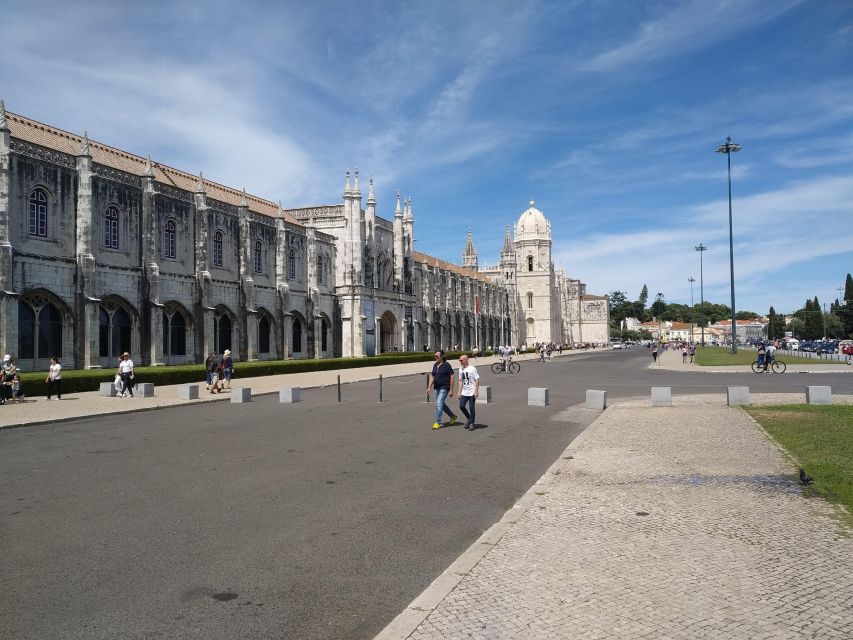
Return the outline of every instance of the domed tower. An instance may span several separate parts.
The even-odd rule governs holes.
[[[522,213],[515,227],[516,292],[520,315],[519,329],[521,340],[530,346],[532,343],[558,341],[558,337],[553,330],[553,316],[558,315],[554,305],[554,278],[551,256],[552,241],[550,224],[541,211],[535,207],[535,202],[531,199],[529,208]]]

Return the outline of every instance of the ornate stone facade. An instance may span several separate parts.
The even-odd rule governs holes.
[[[476,254],[466,268],[414,251],[414,218],[411,200],[398,197],[392,220],[379,217],[371,178],[364,209],[357,170],[346,176],[342,204],[294,209],[210,181],[6,111],[0,101],[0,353],[13,353],[25,370],[46,368],[50,355],[59,355],[66,367],[112,367],[119,353],[128,350],[139,364],[199,363],[211,352],[230,348],[236,360],[362,356],[394,350],[423,350],[455,345],[464,349],[514,342],[529,335],[516,326],[524,321],[515,284],[476,269]],[[570,326],[571,300],[553,296],[556,327]]]
[[[562,270],[555,269],[552,259],[551,225],[532,200],[515,225],[513,239],[508,226],[498,265],[480,269],[480,273],[488,276],[507,290],[508,315],[511,320],[511,338],[513,344],[545,342],[576,344],[583,343],[603,343],[609,341],[609,309],[606,297],[586,294],[586,284],[566,276]],[[478,263],[470,235],[462,258],[472,264]]]

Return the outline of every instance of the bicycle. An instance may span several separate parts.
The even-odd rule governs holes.
[[[508,360],[508,364],[503,360],[498,360],[491,365],[491,371],[495,374],[499,374],[505,372],[505,371],[511,374],[516,374],[520,372],[520,364],[512,360]]]
[[[783,361],[773,358],[772,362],[768,365],[767,363],[761,363],[757,360],[752,363],[751,368],[754,373],[766,373],[772,370],[773,373],[780,374],[786,372],[786,365]]]

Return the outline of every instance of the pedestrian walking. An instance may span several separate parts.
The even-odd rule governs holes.
[[[479,375],[475,366],[469,364],[469,359],[467,355],[460,356],[460,368],[458,372],[458,383],[459,405],[460,410],[466,418],[465,429],[474,431],[476,422],[475,404],[479,394]]]
[[[233,373],[233,362],[230,349],[225,349],[222,360],[222,374],[224,382],[223,387],[230,390],[231,388],[231,381]]]
[[[210,390],[211,380],[212,375],[211,370],[212,363],[215,359],[216,355],[214,352],[210,352],[208,356],[205,361],[206,385],[208,390]]]
[[[442,425],[440,421],[443,413],[447,413],[450,418],[448,426],[456,424],[457,420],[457,416],[447,407],[446,402],[447,397],[453,397],[453,376],[454,372],[452,366],[446,361],[446,354],[444,350],[440,350],[434,353],[435,362],[429,377],[429,381],[427,389],[427,396],[432,388],[436,390],[435,420],[432,426],[434,430],[440,429]]]
[[[122,355],[120,363],[119,362],[118,373],[121,377],[122,385],[121,392],[118,397],[133,397],[133,393],[134,365],[129,353],[125,351]]]
[[[61,400],[62,393],[61,388],[61,381],[62,377],[61,372],[61,367],[57,356],[52,356],[50,362],[49,371],[45,381],[46,383],[46,399],[51,400],[55,389],[57,400]]]
[[[653,358],[653,363],[656,363],[658,355],[658,349],[657,344],[653,345],[651,349],[651,353]]]
[[[212,358],[209,358],[208,372],[209,376],[209,390],[211,394],[220,392],[219,386],[219,382],[222,375],[222,359],[215,354],[211,354]]]

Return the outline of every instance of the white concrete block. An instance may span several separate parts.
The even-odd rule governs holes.
[[[528,388],[528,406],[549,406],[549,388]]]
[[[186,384],[178,386],[177,393],[179,399],[186,400],[191,400],[198,399],[199,395],[199,385],[195,384]]]
[[[144,397],[142,398],[154,397],[154,383],[139,383],[134,386],[133,390],[136,397]]]
[[[830,386],[806,386],[806,403],[808,404],[821,405],[832,404],[832,395]]]
[[[604,390],[586,390],[586,396],[585,407],[589,409],[602,410],[606,409],[606,400],[607,392]]]
[[[492,387],[487,385],[481,385],[479,388],[479,394],[477,400],[478,403],[492,403]]]
[[[297,387],[293,387],[289,388],[285,388],[280,390],[279,395],[279,403],[293,403],[301,401],[301,389]]]
[[[738,406],[751,404],[749,387],[741,386],[731,386],[727,388],[727,402],[728,406]]]
[[[651,401],[653,407],[672,407],[672,402],[671,387],[651,387]]]
[[[117,394],[117,392],[113,383],[114,382],[101,382],[99,386],[99,395],[106,397],[115,397]]]
[[[232,388],[231,392],[230,403],[246,403],[252,400],[251,388]]]

